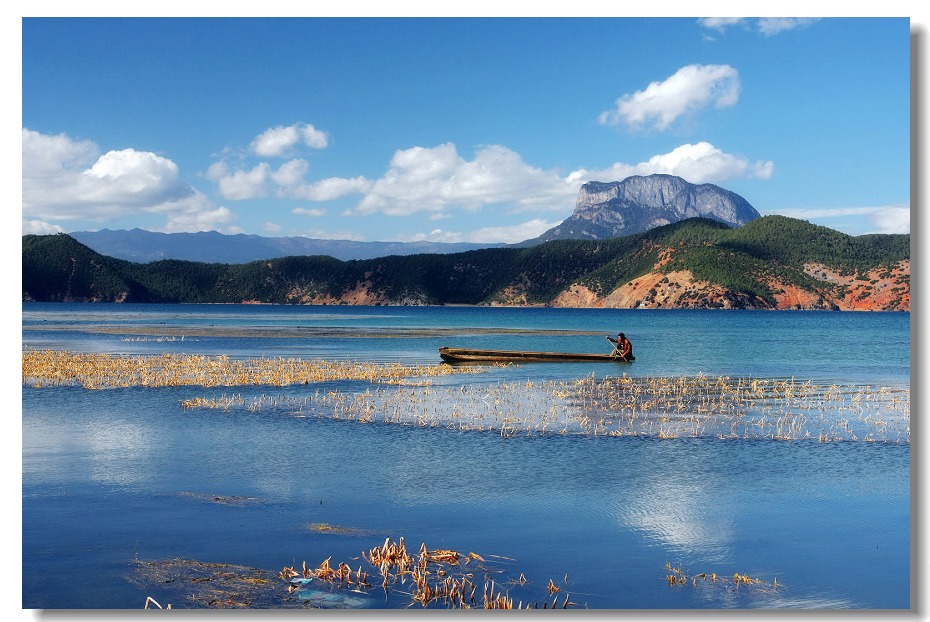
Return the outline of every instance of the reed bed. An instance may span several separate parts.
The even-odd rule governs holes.
[[[344,561],[333,567],[330,556],[315,568],[308,567],[304,561],[300,571],[292,566],[285,566],[277,576],[288,583],[288,592],[293,594],[305,589],[315,580],[325,582],[332,589],[345,589],[361,593],[380,587],[386,596],[392,592],[408,596],[410,600],[408,607],[418,605],[422,607],[468,609],[476,608],[493,609],[540,609],[539,599],[524,604],[521,599],[515,602],[509,591],[513,588],[524,588],[529,582],[522,572],[516,580],[503,577],[504,570],[475,552],[465,554],[451,549],[429,549],[424,542],[414,554],[407,549],[403,536],[396,541],[388,537],[383,544],[361,553],[366,569],[359,563],[355,570]],[[547,588],[549,594],[540,608],[566,608],[577,606],[568,595],[557,594],[551,604],[547,599],[561,590],[550,578]]]
[[[403,536],[396,541],[388,537],[383,544],[366,551],[348,563],[333,564],[331,555],[315,567],[302,563],[301,568],[286,566],[275,576],[286,583],[286,589],[280,592],[273,572],[242,566],[203,562],[180,558],[151,561],[136,561],[131,582],[147,589],[159,589],[159,594],[182,599],[195,608],[231,609],[312,607],[348,609],[367,608],[371,602],[349,594],[367,596],[378,591],[410,600],[404,607],[460,609],[567,609],[586,605],[577,603],[563,589],[568,583],[567,575],[560,585],[550,578],[545,586],[533,583],[522,572],[515,579],[505,566],[512,559],[491,555],[466,554],[450,549],[429,549],[424,542],[415,554],[407,549]],[[771,594],[776,595],[786,587],[775,578],[771,581],[736,572],[732,575],[709,572],[687,575],[681,565],[666,563],[664,579],[670,588],[681,589],[722,590],[729,596]],[[147,596],[143,608],[163,608],[153,597]],[[533,597],[525,601],[514,597],[514,593]],[[163,587],[167,585],[177,586],[167,594]],[[163,609],[173,609],[170,602]]]
[[[194,398],[182,401],[183,408],[242,409],[250,412],[278,411],[297,416],[319,416],[356,421],[492,432],[505,436],[547,434],[609,436],[642,436],[662,439],[713,437],[723,439],[814,440],[820,442],[851,441],[909,443],[909,389],[887,387],[820,385],[788,379],[762,379],[701,376],[691,377],[608,378],[601,380],[589,377],[573,382],[560,381],[434,386],[379,387],[361,392],[319,391],[303,396],[262,396],[247,398],[237,395]]]
[[[87,388],[198,386],[208,387],[287,386],[339,380],[367,381],[378,386],[363,392],[319,391],[303,396],[266,396],[245,398],[240,394],[188,398],[181,403],[185,409],[245,410],[251,412],[278,410],[300,416],[324,416],[355,421],[494,432],[503,436],[543,434],[570,434],[653,437],[658,439],[715,437],[720,438],[910,443],[910,393],[908,388],[855,385],[818,385],[789,378],[752,378],[717,376],[583,378],[575,381],[509,382],[433,386],[433,378],[460,373],[481,373],[488,366],[410,365],[290,358],[232,359],[226,356],[171,354],[139,356],[28,350],[23,351],[23,384],[35,387],[76,386]]]
[[[291,358],[260,358],[232,359],[225,355],[215,356],[176,354],[133,356],[48,350],[41,351],[25,350],[22,355],[23,384],[35,387],[80,386],[89,389],[135,387],[163,387],[197,385],[206,387],[263,385],[282,386],[337,380],[361,380],[376,383],[403,384],[414,378],[421,384],[428,384],[430,378],[458,373],[480,373],[481,367],[464,368],[445,365],[424,365],[378,364],[362,362]]]

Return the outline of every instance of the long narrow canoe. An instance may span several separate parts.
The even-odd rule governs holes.
[[[636,358],[631,356],[627,359],[611,354],[518,351],[502,350],[488,350],[441,347],[438,352],[443,360],[451,363],[474,362],[587,362],[628,362]]]

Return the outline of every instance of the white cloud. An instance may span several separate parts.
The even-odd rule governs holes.
[[[371,182],[363,177],[357,177],[353,179],[339,178],[328,178],[309,183],[304,180],[309,171],[309,165],[304,159],[293,159],[284,163],[275,171],[267,162],[261,162],[250,169],[233,170],[227,162],[221,161],[211,164],[206,173],[206,178],[217,184],[217,190],[224,198],[232,200],[244,200],[267,196],[272,192],[279,198],[290,198],[317,201],[328,201],[352,194],[363,194],[370,188]]]
[[[328,145],[328,137],[327,133],[317,129],[310,124],[305,124],[301,126],[301,136],[305,144],[314,149],[325,149]]]
[[[29,234],[42,235],[61,233],[65,230],[60,226],[39,220],[24,220],[22,222],[22,234],[25,235]]]
[[[555,173],[533,167],[523,162],[519,155],[506,147],[495,145],[483,147],[476,152],[473,160],[466,160],[459,155],[454,144],[448,143],[432,148],[414,147],[396,152],[385,175],[373,182],[366,195],[350,213],[358,215],[377,213],[400,216],[410,215],[419,212],[443,213],[455,209],[476,210],[491,204],[510,204],[514,209],[561,210],[572,201],[577,188],[573,188]]]
[[[344,230],[338,231],[319,229],[307,229],[301,236],[315,239],[328,240],[364,241],[366,241],[365,236],[353,231]]]
[[[100,155],[98,147],[91,141],[76,141],[63,134],[52,136],[23,128],[22,205],[24,229],[61,227],[54,221],[80,221],[107,222],[135,214],[165,214],[167,230],[188,230],[181,227],[210,223],[228,222],[232,216],[226,208],[217,208],[203,195],[180,178],[178,167],[174,162],[153,153],[131,149],[113,150]]]
[[[222,230],[224,225],[231,222],[234,218],[230,210],[225,207],[198,208],[191,206],[182,211],[176,211],[168,214],[168,219],[163,231],[168,233],[202,231]],[[227,230],[230,234],[235,231]]]
[[[537,237],[546,231],[559,224],[560,221],[550,222],[540,219],[534,219],[517,225],[494,227],[485,227],[469,232],[461,232],[449,231],[437,228],[427,233],[419,233],[403,237],[397,241],[407,242],[422,241],[451,243],[464,242],[493,244],[498,243],[515,243]]]
[[[870,233],[895,234],[905,234],[910,232],[910,210],[909,206],[893,205],[888,206],[821,208],[794,208],[778,210],[777,214],[808,221],[839,230],[851,235],[860,235]]]
[[[326,215],[327,211],[322,209],[302,208],[298,207],[291,210],[291,214],[292,213],[296,215],[301,215],[313,217],[321,217]]]
[[[61,175],[63,171],[74,171],[91,164],[98,156],[99,150],[96,144],[91,141],[75,141],[64,134],[52,136],[22,128],[23,178],[30,181],[48,181],[54,183]]]
[[[698,19],[698,23],[703,27],[723,33],[729,26],[739,25],[745,28],[754,28],[762,35],[768,37],[786,31],[807,26],[816,22],[821,18],[773,17],[759,18],[753,21],[746,18],[729,18],[713,17]]]
[[[774,172],[774,163],[770,161],[758,161],[753,163],[742,157],[726,153],[707,142],[700,142],[695,144],[684,144],[665,154],[655,155],[648,160],[637,164],[616,163],[605,169],[593,170],[581,169],[570,173],[569,179],[582,183],[593,180],[602,181],[619,181],[633,175],[647,175],[659,173],[678,176],[692,183],[718,183],[729,179],[744,178],[769,179]]]
[[[88,169],[82,172],[80,185],[85,193],[84,200],[102,203],[117,203],[123,207],[127,204],[140,205],[155,205],[167,201],[174,201],[191,193],[192,189],[180,180],[178,168],[176,164],[151,152],[141,152],[130,149],[106,152]]]
[[[878,233],[910,233],[910,207],[905,207],[896,206],[881,208],[871,214],[870,219],[876,228]]]
[[[622,96],[617,100],[613,109],[602,113],[598,119],[602,125],[626,124],[632,127],[640,127],[652,121],[656,130],[665,130],[677,119],[686,114],[692,114],[711,105],[720,108],[736,105],[739,96],[740,84],[738,70],[728,65],[689,65],[681,68],[674,74],[662,82],[652,82],[644,90]]]
[[[264,230],[270,233],[275,234],[279,233],[282,229],[281,225],[271,222],[265,222],[262,226]]]
[[[292,187],[301,183],[309,170],[309,165],[304,159],[293,159],[281,165],[276,172],[271,173],[271,180],[280,187]]]
[[[314,149],[325,149],[328,144],[328,137],[326,133],[316,129],[312,124],[298,123],[288,126],[277,126],[266,130],[251,142],[251,151],[261,157],[282,157],[291,152],[298,144],[302,143]]]
[[[267,163],[261,162],[250,170],[238,170],[232,171],[225,162],[218,162],[211,165],[206,172],[206,178],[217,183],[217,190],[222,197],[231,200],[245,200],[264,196],[268,194],[267,183],[271,173],[271,168]]]
[[[347,195],[358,194],[364,194],[371,186],[372,182],[361,176],[351,179],[333,177],[324,179],[311,183],[298,185],[288,188],[279,189],[279,196],[316,201],[328,201],[337,199]]]
[[[169,201],[176,200],[191,195],[194,190],[179,180],[177,166],[169,160],[148,152],[140,152],[130,149],[109,152],[99,156],[96,145],[88,141],[73,141],[65,135],[49,136],[23,128],[23,215],[49,219],[76,219],[80,218],[103,219],[133,210],[141,210]]]
[[[698,23],[703,27],[723,32],[730,26],[746,22],[746,18],[736,17],[710,17],[708,18],[699,18]]]
[[[758,29],[760,33],[766,36],[771,36],[781,32],[807,26],[817,21],[820,18],[804,18],[782,17],[768,17],[758,19]]]

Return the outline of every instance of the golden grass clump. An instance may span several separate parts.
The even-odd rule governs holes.
[[[262,385],[284,386],[336,380],[365,380],[375,383],[400,383],[412,378],[425,379],[457,373],[480,373],[483,368],[465,368],[446,365],[407,365],[292,358],[259,358],[233,359],[224,355],[215,356],[174,354],[135,356],[48,350],[24,350],[22,354],[22,382],[37,387],[62,386],[80,386],[91,389],[127,387],[164,387],[194,385],[209,387]]]
[[[396,541],[388,537],[383,544],[362,552],[361,557],[373,570],[381,575],[380,587],[387,593],[392,591],[410,595],[410,606],[414,605],[465,609],[478,608],[492,609],[539,608],[538,602],[525,605],[520,601],[515,604],[510,592],[502,589],[500,581],[495,582],[493,575],[500,575],[503,571],[492,566],[485,558],[473,552],[465,554],[449,549],[429,549],[424,542],[415,555],[408,551],[403,536]],[[331,566],[331,558],[327,558],[317,568],[309,568],[305,561],[299,571],[294,567],[284,567],[278,576],[288,582],[288,593],[298,592],[308,580],[317,579],[327,582],[334,588],[364,592],[372,586],[368,573],[360,567],[354,571],[344,562],[335,567]],[[522,572],[517,580],[505,581],[504,585],[524,587],[528,582]],[[546,600],[541,608],[555,608],[561,596],[557,595],[551,604]],[[566,608],[576,605],[567,594],[560,606]],[[479,597],[479,590],[477,574],[483,574],[483,586]],[[554,584],[550,579],[549,596],[560,589],[552,590]]]
[[[690,584],[692,588],[705,587],[712,587],[730,590],[738,590],[742,585],[760,592],[776,592],[782,585],[778,583],[777,577],[771,582],[757,578],[753,578],[746,574],[735,573],[732,577],[722,576],[715,573],[709,573],[705,572],[689,576],[684,572],[681,565],[676,566],[666,563],[665,568],[667,574],[666,579],[669,586],[686,586]]]

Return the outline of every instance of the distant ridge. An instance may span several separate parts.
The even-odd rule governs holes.
[[[139,263],[146,263],[166,259],[174,259],[210,263],[240,264],[258,260],[297,256],[326,255],[342,260],[368,259],[390,255],[437,254],[454,253],[483,248],[504,246],[500,244],[414,242],[362,242],[346,240],[331,240],[300,237],[277,237],[241,234],[223,234],[215,231],[188,233],[159,233],[136,228],[129,230],[109,230],[72,232],[67,234],[100,254]]]

